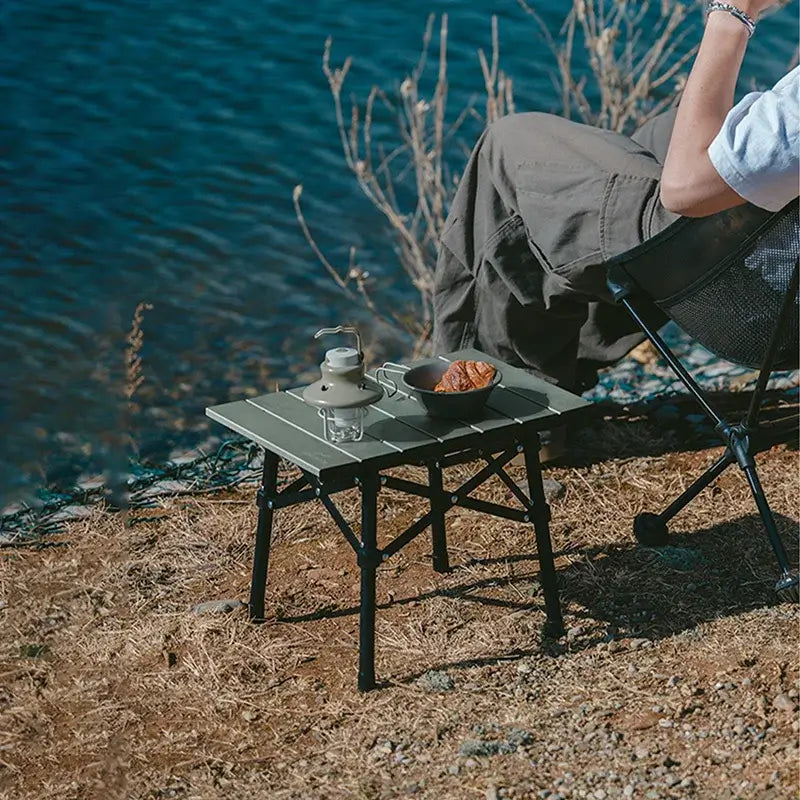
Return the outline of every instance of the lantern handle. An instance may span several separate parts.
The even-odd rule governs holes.
[[[324,335],[342,333],[351,333],[355,335],[357,343],[357,348],[359,357],[363,362],[363,353],[361,337],[359,332],[355,327],[349,326],[341,326],[341,325],[334,328],[324,328],[317,331],[314,336],[314,340]]]
[[[391,392],[387,396],[392,397],[399,391],[399,387],[395,381],[388,377],[388,373],[397,373],[402,374],[406,372],[411,368],[406,365],[399,364],[392,362],[385,362],[383,365],[375,370],[375,379],[379,384],[385,388],[391,388]]]

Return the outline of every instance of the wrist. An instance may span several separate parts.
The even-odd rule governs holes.
[[[742,36],[746,39],[749,39],[749,33],[747,28],[742,22],[732,15],[723,11],[709,12],[706,22],[706,30],[727,35]]]
[[[706,26],[711,25],[720,29],[726,28],[733,30],[737,28],[746,31],[748,38],[755,32],[756,20],[742,7],[744,3],[739,2],[734,3],[721,0],[707,3],[706,8]]]

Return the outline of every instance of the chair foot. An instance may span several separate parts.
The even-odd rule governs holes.
[[[563,637],[566,632],[562,621],[558,620],[546,620],[542,626],[541,633],[543,638],[547,638],[557,640]]]
[[[785,574],[776,583],[775,590],[781,600],[790,603],[797,603],[800,599],[800,592],[799,579],[797,575]]]
[[[650,547],[664,546],[668,543],[669,533],[667,526],[660,516],[655,514],[645,512],[635,516],[633,528],[634,536],[639,544]]]

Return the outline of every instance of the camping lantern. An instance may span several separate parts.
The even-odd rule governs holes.
[[[352,327],[339,326],[318,330],[314,337],[339,333],[353,333],[356,338],[357,347],[339,347],[328,350],[321,365],[321,378],[303,390],[303,398],[306,403],[317,408],[323,423],[324,440],[335,443],[360,441],[363,435],[363,422],[368,406],[380,400],[383,395],[383,389],[371,379],[365,376],[363,354],[360,335],[357,329]]]

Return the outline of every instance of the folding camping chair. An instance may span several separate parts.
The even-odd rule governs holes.
[[[694,219],[681,218],[652,239],[612,260],[607,270],[607,283],[616,302],[625,307],[713,423],[726,447],[725,453],[660,514],[642,513],[634,520],[634,534],[639,542],[652,547],[667,543],[667,523],[730,465],[737,463],[747,479],[782,573],[774,588],[782,598],[798,601],[798,576],[793,573],[757,473],[754,455],[771,446],[758,419],[771,370],[798,368],[798,271],[800,267],[800,228],[797,199],[775,214],[747,204],[706,218]],[[714,409],[705,394],[648,321],[653,304],[707,349],[721,358],[761,370],[745,418],[735,424],[727,421]],[[794,430],[796,417],[788,420]]]

